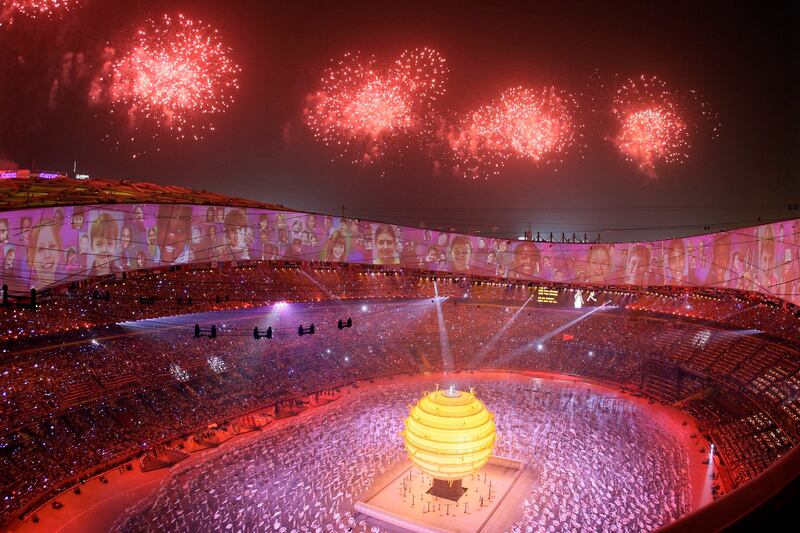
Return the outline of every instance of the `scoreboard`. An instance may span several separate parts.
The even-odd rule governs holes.
[[[551,288],[542,287],[538,287],[536,291],[534,300],[537,304],[554,305],[561,303],[558,301],[559,295],[559,290]]]

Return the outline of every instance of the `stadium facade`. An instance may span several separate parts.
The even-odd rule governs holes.
[[[625,286],[705,287],[756,292],[795,304],[800,302],[800,218],[685,238],[645,242],[599,243],[524,241],[453,233],[290,210],[280,207],[175,187],[162,187],[153,184],[60,178],[49,180],[1,180],[0,189],[6,198],[0,218],[0,239],[4,261],[2,280],[11,295],[25,295],[32,287],[40,291],[63,282],[165,265],[252,260],[276,260],[342,262],[555,283]]]

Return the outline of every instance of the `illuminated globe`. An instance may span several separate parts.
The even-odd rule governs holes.
[[[473,391],[466,392],[452,389],[446,390],[437,390],[426,395],[412,408],[409,416],[405,421],[403,436],[406,448],[413,463],[424,472],[436,480],[451,481],[460,480],[484,466],[491,455],[496,441],[496,429],[493,419],[493,414],[489,412],[481,401],[477,399]]]

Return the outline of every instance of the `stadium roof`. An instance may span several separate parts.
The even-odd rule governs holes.
[[[176,186],[165,186],[152,183],[123,180],[95,179],[80,180],[66,177],[60,177],[53,179],[0,179],[0,210],[8,210],[38,207],[47,207],[67,205],[154,203],[182,203],[202,205],[225,205],[283,210],[288,209],[281,205],[227,196],[202,190],[197,190]]]

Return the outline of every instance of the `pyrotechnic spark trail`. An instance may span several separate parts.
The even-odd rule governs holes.
[[[12,23],[14,15],[21,15],[32,19],[43,18],[51,18],[78,7],[83,3],[83,0],[13,0],[9,1],[3,1],[0,8],[0,26],[6,20]]]
[[[390,65],[379,65],[373,57],[363,61],[357,54],[349,53],[335,65],[325,72],[318,90],[307,98],[307,104],[304,114],[305,122],[317,140],[338,150],[338,157],[350,156],[354,163],[370,164],[383,157],[390,148],[400,149],[408,145],[414,137],[431,134],[433,127],[433,104],[444,92],[444,84],[447,71],[444,58],[434,50],[423,48],[403,52],[399,58]]]
[[[108,96],[113,107],[125,113],[134,129],[141,128],[143,123],[156,126],[156,130],[166,130],[179,139],[189,137],[196,140],[203,137],[204,132],[215,130],[211,117],[226,110],[234,100],[233,93],[238,87],[237,77],[241,69],[232,59],[217,30],[201,22],[192,20],[180,15],[175,19],[165,14],[159,21],[150,20],[137,34],[135,43],[127,53],[114,62],[108,80]]]
[[[450,133],[448,140],[459,171],[465,176],[475,178],[485,178],[499,174],[509,159],[528,160],[538,164],[560,160],[568,149],[575,145],[580,136],[581,127],[577,118],[577,105],[572,97],[551,87],[539,91],[528,88],[516,87],[504,91],[498,99],[467,114]]]
[[[616,121],[614,133],[610,139],[625,158],[638,166],[641,171],[652,177],[656,176],[655,172],[657,165],[684,162],[689,156],[693,139],[704,123],[714,121],[714,116],[707,105],[693,91],[683,94],[669,89],[666,83],[655,77],[641,76],[637,79],[630,79],[621,84],[614,93],[611,112]],[[717,133],[715,123],[713,131]]]

